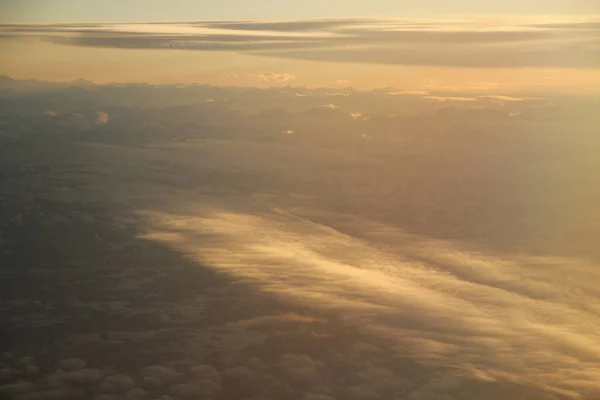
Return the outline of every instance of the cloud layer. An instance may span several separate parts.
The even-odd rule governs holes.
[[[410,235],[390,226],[340,215],[335,228],[315,222],[325,217],[316,215],[309,219],[282,211],[264,214],[207,210],[199,215],[146,214],[154,227],[162,227],[148,233],[147,238],[171,245],[193,258],[259,286],[263,290],[289,297],[307,306],[334,311],[347,321],[397,345],[398,353],[435,367],[454,366],[459,374],[484,382],[507,382],[533,387],[571,399],[590,398],[600,393],[599,377],[600,341],[597,331],[598,315],[594,309],[598,291],[591,283],[600,277],[592,265],[576,260],[528,257],[496,257],[462,249],[453,244]],[[361,226],[364,238],[359,239],[343,232],[352,225]],[[197,231],[214,235],[214,241],[196,237]],[[586,279],[566,279],[567,272]]]
[[[7,37],[35,37],[58,44],[78,46],[133,49],[178,49],[204,51],[231,51],[294,59],[403,65],[470,67],[513,67],[600,68],[600,23],[597,18],[589,17],[585,19],[552,21],[536,19],[474,19],[422,20],[400,19],[353,19],[263,22],[255,21],[223,22],[201,21],[196,22],[121,24],[54,24],[50,25],[10,24],[0,25],[0,35]]]

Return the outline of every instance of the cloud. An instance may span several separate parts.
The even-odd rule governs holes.
[[[200,257],[203,263],[257,285],[261,290],[286,297],[303,305],[334,312],[350,324],[359,326],[379,338],[380,343],[394,343],[399,355],[438,368],[453,366],[455,373],[448,373],[411,394],[411,399],[430,398],[462,390],[456,387],[456,381],[491,382],[523,386],[546,393],[562,394],[571,399],[593,398],[600,390],[600,369],[594,366],[600,362],[600,336],[597,330],[598,316],[586,310],[599,293],[593,283],[600,279],[596,268],[582,260],[543,258],[510,254],[500,258],[480,248],[473,252],[456,244],[407,234],[392,226],[358,218],[354,221],[344,214],[333,227],[320,222],[325,218],[335,220],[333,216],[301,215],[277,211],[267,214],[241,213],[209,208],[194,215],[147,213],[149,228],[170,231],[170,237],[150,236],[192,257]],[[394,381],[389,370],[377,368],[359,374],[343,398],[388,398],[381,394],[391,389]],[[288,355],[277,364],[290,379],[308,386],[317,385],[323,375],[323,364],[304,355]],[[198,240],[194,233],[199,231],[214,235],[214,242],[205,236]],[[360,238],[344,232],[353,227],[360,227]],[[566,284],[563,276],[569,271],[579,277]],[[286,265],[286,274],[281,274],[280,265]],[[402,385],[406,390],[411,384],[405,381]]]
[[[234,380],[234,381],[242,384],[246,384],[251,381],[255,373],[248,368],[244,366],[238,366],[231,368],[227,369],[225,373],[228,378]]]
[[[125,399],[128,400],[145,400],[150,398],[150,393],[145,390],[141,388],[136,388],[129,390],[125,395]]]
[[[146,382],[150,382],[154,385],[158,384],[159,386],[166,385],[176,380],[181,375],[174,369],[169,367],[159,366],[149,366],[142,369],[140,374]]]
[[[2,24],[0,34],[40,39],[62,44],[78,46],[122,48],[183,49],[202,51],[230,51],[294,59],[388,64],[470,67],[533,67],[600,68],[600,56],[591,50],[600,44],[599,18],[591,16],[581,20],[538,23],[539,18],[488,19],[484,18],[434,20],[418,19],[350,19],[271,22],[245,21],[221,23],[205,21],[153,24],[95,24],[74,26],[69,24],[34,25],[30,24]]]
[[[351,400],[378,400],[382,399],[382,396],[372,389],[367,386],[359,385],[351,385],[344,389],[344,398]]]
[[[253,79],[260,80],[268,82],[287,82],[292,81],[296,79],[296,75],[289,73],[280,73],[266,72],[268,73],[248,74],[247,77]]]
[[[307,355],[290,354],[283,357],[279,362],[279,366],[292,381],[304,385],[315,385],[320,382],[322,375],[321,370],[325,367],[322,361],[314,361]]]
[[[483,99],[497,100],[504,101],[523,101],[527,99],[523,98],[517,97],[512,96],[498,95],[487,95],[483,96],[478,96],[478,98]]]
[[[134,388],[136,386],[135,382],[129,375],[121,374],[109,376],[104,379],[104,381],[100,385],[98,389],[98,393],[113,394],[117,394],[122,393]]]
[[[297,79],[296,75],[291,73],[264,72],[265,73],[252,73],[244,74],[240,75],[235,73],[231,73],[230,76],[231,78],[236,80],[241,79],[253,80],[258,81],[278,83],[283,83],[292,81]]]
[[[321,108],[326,109],[332,110],[336,110],[340,107],[334,104],[326,104],[321,107]]]
[[[443,102],[450,101],[458,101],[462,102],[466,101],[468,102],[478,100],[475,98],[470,97],[450,96],[423,96],[422,98],[426,99],[435,100]]]
[[[314,393],[310,393],[305,396],[303,400],[335,400],[335,398],[331,396],[323,394]]]
[[[58,368],[67,371],[72,371],[82,369],[86,366],[86,362],[80,359],[66,359],[66,360],[59,361]]]
[[[286,32],[324,31],[351,26],[358,25],[369,22],[369,19],[321,19],[319,20],[293,21],[271,22],[240,22],[214,23],[210,26],[226,29],[249,31],[263,31]],[[203,25],[200,21],[198,24]]]
[[[96,123],[99,125],[107,125],[109,121],[109,115],[105,112],[98,112],[97,115]]]
[[[221,387],[216,383],[211,380],[206,379],[200,380],[194,382],[179,384],[172,387],[172,391],[174,395],[179,397],[183,399],[192,399],[205,398],[209,396],[213,396],[217,394],[221,391]]]
[[[37,386],[35,383],[26,381],[19,381],[21,382],[12,383],[0,386],[0,393],[5,393],[12,396],[16,397],[21,396],[35,392],[37,390]]]
[[[403,95],[421,95],[419,96],[427,95],[431,92],[430,91],[420,90],[411,90],[409,91],[399,91],[389,92],[385,94],[396,96]]]
[[[102,381],[104,374],[100,371],[96,369],[81,369],[79,370],[74,370],[66,372],[61,370],[56,371],[54,374],[48,377],[48,382],[51,386],[60,388],[65,385],[84,386],[99,384]]]
[[[593,21],[589,22],[583,21],[577,22],[570,22],[548,23],[544,23],[534,24],[533,27],[538,28],[552,29],[559,30],[600,30],[600,21]]]
[[[221,382],[221,377],[219,372],[214,367],[207,365],[200,365],[192,368],[190,370],[195,377],[205,379],[211,380],[217,382]]]
[[[324,50],[284,50],[277,52],[262,52],[256,53],[265,56],[271,55],[284,58],[317,61],[330,61],[375,64],[425,66],[437,66],[485,68],[501,67],[512,68],[538,67],[573,68],[600,68],[600,57],[590,53],[589,49],[584,45],[574,44],[558,44],[552,47],[544,46],[539,47],[526,43],[518,47],[496,46],[488,44],[482,44],[478,46],[458,46],[454,48],[448,45],[430,46],[420,46],[406,44],[387,49],[383,46],[363,47],[359,49],[345,48],[341,49],[337,48]]]
[[[410,393],[407,400],[432,400],[436,399],[449,400],[454,400],[457,398],[451,394],[460,388],[459,380],[453,377],[445,376],[437,376],[416,390]]]
[[[275,327],[296,326],[300,324],[313,324],[317,322],[322,322],[322,320],[290,313],[291,314],[285,314],[274,316],[259,317],[248,320],[239,321],[235,323],[236,326],[253,327],[268,326]]]
[[[292,131],[294,130],[288,129],[281,132],[284,134],[288,135],[292,135],[296,132]]]

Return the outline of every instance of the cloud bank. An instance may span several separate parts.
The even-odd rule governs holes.
[[[384,340],[395,343],[398,354],[438,368],[453,366],[456,375],[482,382],[510,383],[536,388],[563,398],[575,399],[592,398],[600,393],[600,337],[597,332],[598,316],[595,303],[599,291],[592,283],[600,277],[593,266],[577,260],[533,257],[497,257],[462,249],[456,245],[407,234],[396,228],[382,224],[340,216],[334,227],[317,222],[324,216],[307,218],[286,212],[250,213],[208,209],[195,215],[179,214],[145,213],[152,227],[146,237],[170,245],[202,263],[227,272],[244,281],[258,285],[263,290],[291,298],[303,305],[336,312],[347,322],[361,327]],[[300,360],[289,359],[290,365],[298,363],[298,380],[316,373],[301,366]],[[362,228],[364,238],[359,238],[343,232],[355,223]],[[432,383],[432,399],[447,390]],[[572,276],[587,277],[582,280],[567,279],[567,270]],[[197,232],[207,233],[198,239]]]
[[[425,66],[483,67],[511,67],[600,68],[600,18],[592,16],[581,19],[549,21],[537,18],[495,19],[490,18],[433,20],[411,19],[349,19],[269,22],[253,21],[225,22],[203,21],[124,24],[53,24],[49,25],[15,24],[0,24],[0,34],[4,37],[33,37],[59,44],[77,46],[132,49],[219,51],[239,52],[272,57],[323,61]]]

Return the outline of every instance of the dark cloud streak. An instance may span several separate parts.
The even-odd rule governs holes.
[[[264,56],[320,61],[422,66],[473,67],[477,68],[496,67],[518,68],[523,67],[600,68],[600,56],[593,51],[600,43],[600,23],[595,21],[564,23],[495,25],[486,20],[460,21],[382,20],[346,19],[272,22],[250,21],[212,21],[147,23],[152,26],[171,26],[166,31],[159,28],[144,29],[142,24],[68,24],[62,25],[0,24],[0,36],[12,38],[19,37],[40,39],[63,45],[131,49],[176,49],[202,51],[227,51],[257,54]]]

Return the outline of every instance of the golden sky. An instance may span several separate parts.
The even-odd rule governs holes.
[[[82,78],[96,82],[203,83],[227,85],[271,86],[275,85],[353,87],[364,89],[383,87],[399,87],[409,90],[443,89],[451,91],[466,88],[470,90],[536,91],[553,90],[596,91],[600,86],[600,17],[592,15],[547,16],[541,15],[452,16],[385,18],[370,17],[268,20],[204,20],[181,22],[161,20],[143,22],[87,22],[83,15],[69,23],[58,22],[49,8],[45,22],[28,23],[24,21],[40,19],[39,10],[28,13],[13,5],[12,12],[22,21],[10,21],[0,26],[0,73],[14,78],[66,81]],[[314,10],[314,16],[329,15],[324,11]]]

